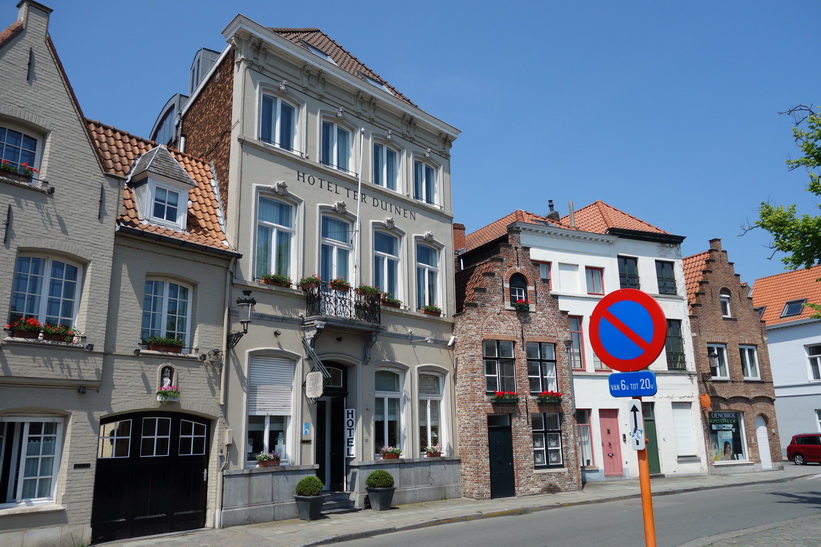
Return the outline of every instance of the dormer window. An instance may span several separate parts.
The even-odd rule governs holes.
[[[195,184],[188,174],[165,147],[161,146],[150,151],[139,158],[132,172],[128,185],[132,189],[139,219],[144,223],[155,224],[177,230],[185,231],[187,227],[188,192]]]
[[[360,73],[364,80],[376,87],[390,94],[390,95],[394,95],[393,91],[385,84],[363,73]]]
[[[302,41],[303,45],[312,53],[317,56],[333,64],[334,65],[338,65],[328,54],[306,42]]]

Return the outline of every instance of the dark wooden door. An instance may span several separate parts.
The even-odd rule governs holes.
[[[92,511],[92,539],[98,542],[172,532],[203,527],[205,523],[210,423],[201,417],[164,412],[150,412],[125,415],[103,420],[97,451],[97,463]]]
[[[489,423],[488,428],[491,498],[511,497],[515,495],[515,478],[513,460],[512,437],[512,430],[510,425],[497,425]]]
[[[644,426],[646,442],[646,449],[649,471],[652,474],[661,474],[660,466],[658,437],[654,412],[654,403],[648,402],[642,404],[642,411],[644,422]]]
[[[334,396],[332,397],[325,397],[317,402],[316,445],[316,463],[320,466],[316,474],[323,482],[328,490],[335,491],[343,491],[345,487],[344,417],[345,396]]]

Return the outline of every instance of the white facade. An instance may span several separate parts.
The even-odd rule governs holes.
[[[579,427],[582,468],[585,480],[604,480],[609,478],[638,476],[637,457],[630,444],[629,432],[628,399],[611,397],[608,385],[609,370],[593,353],[588,330],[590,317],[595,307],[604,295],[621,288],[618,257],[636,258],[640,290],[650,294],[661,306],[668,320],[680,321],[685,365],[683,369],[669,370],[666,351],[648,368],[657,375],[658,394],[643,399],[649,440],[648,455],[652,472],[670,475],[698,474],[707,471],[701,427],[697,385],[680,248],[678,243],[664,242],[662,238],[633,239],[551,227],[538,227],[533,224],[522,224],[522,244],[530,247],[532,260],[548,264],[551,281],[551,293],[559,296],[559,308],[568,314],[572,332],[575,325],[581,324],[581,363],[574,363],[573,381],[576,416]],[[675,294],[660,294],[656,270],[656,260],[672,263],[675,280]],[[654,451],[657,455],[658,468],[654,469]],[[654,417],[655,439],[651,428]]]

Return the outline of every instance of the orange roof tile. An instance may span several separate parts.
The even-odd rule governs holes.
[[[683,265],[686,290],[689,304],[691,305],[695,303],[695,296],[699,288],[699,282],[703,277],[702,273],[706,266],[706,262],[710,254],[708,250],[700,253],[683,258]]]
[[[593,203],[574,212],[575,228],[587,232],[605,234],[610,228],[615,228],[663,234],[669,233],[609,205],[602,201],[598,200]],[[570,214],[561,219],[563,223],[570,224]]]
[[[804,307],[799,315],[794,315],[787,317],[780,317],[787,302],[804,299],[809,303],[821,304],[821,282],[816,281],[821,277],[821,265],[808,269],[802,269],[762,278],[755,281],[753,285],[753,307],[765,307],[762,318],[768,326],[783,323],[809,318],[816,312],[812,309]]]
[[[132,189],[126,185],[121,212],[117,224],[174,239],[197,244],[225,251],[232,251],[227,242],[221,219],[220,205],[214,178],[210,166],[206,161],[169,148],[171,154],[195,184],[188,193],[191,204],[188,210],[187,231],[183,232],[160,226],[144,223],[139,219]],[[128,133],[96,121],[86,120],[88,130],[106,172],[126,179],[139,156],[157,147],[157,143],[134,136]]]
[[[363,74],[375,80],[389,88],[393,95],[413,106],[417,106],[387,82],[318,28],[269,28],[269,29],[297,45],[303,47],[303,41],[326,54],[342,69],[356,77],[361,79]]]
[[[507,226],[515,222],[537,223],[541,224],[545,222],[552,224],[558,227],[563,227],[560,223],[552,221],[546,218],[520,209],[477,230],[465,236],[465,250],[468,251],[479,247],[485,244],[495,240],[507,234]]]
[[[9,41],[24,28],[23,22],[20,20],[18,20],[5,29],[0,33],[0,48]]]

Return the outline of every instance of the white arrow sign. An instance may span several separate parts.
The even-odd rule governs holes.
[[[643,428],[643,417],[641,401],[636,399],[631,399],[629,403],[629,408],[628,413],[630,422],[631,434],[630,433],[632,449],[637,450],[645,450],[645,438]]]

